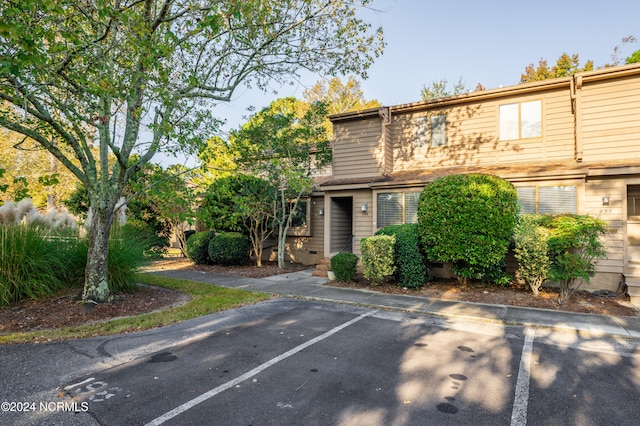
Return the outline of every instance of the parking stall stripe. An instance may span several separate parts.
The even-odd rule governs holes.
[[[527,423],[527,411],[529,395],[530,371],[532,350],[535,333],[534,329],[525,329],[525,337],[516,385],[514,402],[511,420],[511,426],[525,426]]]
[[[377,312],[378,311],[369,311],[328,331],[323,334],[295,347],[288,351],[268,361],[240,376],[213,389],[210,390],[191,400],[186,402],[181,405],[149,422],[144,426],[158,426],[201,403],[224,391],[229,389],[247,380],[268,368],[285,359],[327,338],[349,326]]]

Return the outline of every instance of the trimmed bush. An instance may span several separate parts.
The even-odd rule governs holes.
[[[195,232],[189,239],[188,238],[185,252],[188,258],[196,264],[206,264],[211,263],[208,252],[209,243],[214,233],[207,231]]]
[[[407,224],[403,225],[392,225],[379,229],[375,235],[384,235],[395,236],[396,240],[394,248],[394,263],[400,286],[412,288],[418,288],[422,286],[428,278],[428,271],[426,265],[426,260],[420,246],[420,241],[417,224]]]
[[[517,193],[511,183],[497,176],[481,174],[469,174],[467,175],[453,175],[440,178],[425,187],[418,202],[418,226],[422,243],[429,259],[442,262],[452,262],[452,271],[464,281],[471,279],[486,279],[498,275],[495,271],[501,267],[510,244],[518,213]]]
[[[548,238],[549,234],[548,230],[538,224],[539,220],[536,216],[530,215],[522,215],[519,220],[514,233],[514,243],[515,241],[514,255],[518,263],[518,276],[523,279],[530,287],[534,295],[537,296],[541,287],[548,275],[551,264],[548,253]]]
[[[355,277],[358,258],[356,255],[350,252],[340,252],[332,257],[330,261],[331,266],[337,281],[347,282],[351,281]]]
[[[395,272],[394,259],[394,247],[396,240],[396,236],[380,235],[369,237],[361,239],[362,262],[364,267],[364,274],[365,278],[369,279],[374,286],[382,283],[386,278]]]
[[[560,301],[568,300],[579,286],[575,284],[582,279],[588,282],[595,273],[596,260],[605,257],[606,253],[605,247],[601,239],[606,233],[607,229],[606,222],[600,219],[586,215],[571,215],[567,214],[541,218],[541,224],[549,229],[550,235],[548,241],[549,252],[551,263],[549,274],[549,279],[560,283]]]
[[[209,260],[213,263],[227,266],[236,265],[241,265],[245,263],[249,260],[249,256],[250,246],[248,237],[239,232],[222,232],[213,236],[210,240],[208,247]]]

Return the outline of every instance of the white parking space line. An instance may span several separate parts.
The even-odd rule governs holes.
[[[369,311],[328,331],[323,334],[295,347],[288,351],[268,361],[240,376],[213,389],[212,389],[160,416],[146,424],[145,426],[158,426],[201,403],[224,391],[229,389],[256,375],[264,370],[289,357],[327,338],[349,326],[377,312],[378,311]]]
[[[527,422],[527,409],[528,405],[531,361],[532,350],[535,333],[534,329],[525,329],[525,337],[516,385],[514,402],[511,420],[511,426],[525,426]]]

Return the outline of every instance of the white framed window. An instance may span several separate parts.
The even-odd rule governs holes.
[[[413,137],[414,147],[419,148],[429,146],[433,147],[446,146],[446,115],[442,114],[437,115],[418,117],[414,118],[413,123]]]
[[[397,225],[409,223],[417,223],[417,208],[420,192],[408,192],[378,193],[377,198],[377,227],[380,228],[390,225]]]
[[[499,110],[499,136],[500,140],[511,140],[542,137],[542,102],[539,100],[526,102],[500,105]]]
[[[556,186],[536,186],[516,187],[520,209],[520,213],[527,214],[555,214],[568,213],[577,214],[577,187],[569,185],[565,186],[558,185]]]

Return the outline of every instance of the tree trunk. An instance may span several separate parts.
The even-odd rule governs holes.
[[[112,221],[113,211],[111,214],[103,209],[96,209],[92,216],[89,233],[88,250],[87,261],[85,273],[85,283],[83,295],[83,302],[100,303],[108,301],[110,294],[108,282],[108,266],[109,238]]]
[[[279,224],[278,241],[278,250],[277,254],[278,266],[280,269],[284,268],[284,256],[285,252],[286,234],[286,230],[289,226],[286,226],[282,223]]]

